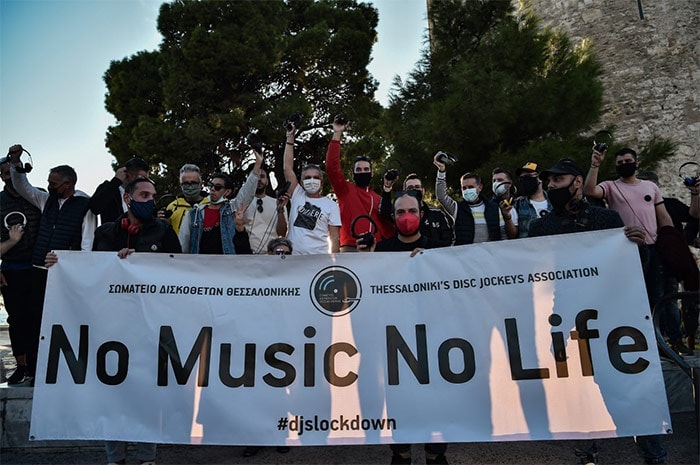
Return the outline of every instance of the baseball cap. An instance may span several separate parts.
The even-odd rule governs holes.
[[[516,169],[515,173],[518,177],[524,172],[538,172],[538,166],[536,163],[532,162],[528,162],[520,168]]]
[[[539,175],[540,179],[545,180],[551,175],[566,174],[571,174],[575,176],[584,176],[583,172],[573,160],[569,158],[565,158],[559,160],[555,165],[548,169],[543,171]]]

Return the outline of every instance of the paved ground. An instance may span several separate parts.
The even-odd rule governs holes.
[[[391,454],[388,446],[338,446],[293,448],[289,454],[280,454],[272,447],[263,449],[258,455],[248,458],[241,457],[243,447],[161,445],[158,450],[157,461],[158,465],[177,464],[373,464],[389,463]],[[538,464],[547,465],[580,463],[573,453],[579,441],[535,441],[530,442],[481,443],[450,444],[447,455],[450,464]],[[0,449],[0,465],[23,464],[51,465],[66,464],[106,464],[105,454],[100,446],[29,449]],[[700,461],[700,447],[698,443],[698,423],[694,413],[678,413],[672,415],[674,434],[664,437],[664,444],[668,453],[667,464],[698,465]],[[600,440],[600,464],[640,464],[644,462],[638,457],[632,438]],[[0,327],[0,359],[7,367],[10,374],[14,367],[14,360],[10,352],[6,328]],[[422,448],[413,446],[413,463],[425,463]],[[137,464],[132,447],[127,464]]]

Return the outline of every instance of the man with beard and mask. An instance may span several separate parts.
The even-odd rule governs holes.
[[[436,208],[432,208],[421,200],[421,234],[435,240],[444,246],[448,246],[452,245],[454,238],[453,230],[444,213],[440,210]],[[387,218],[392,218],[393,210],[391,195],[391,190],[396,178],[388,179],[385,175],[384,180],[384,186],[380,208],[380,213]],[[421,178],[414,173],[407,175],[404,181],[403,186],[404,191],[418,191],[423,197],[424,191]]]
[[[340,251],[341,212],[338,205],[333,200],[321,195],[323,173],[319,165],[307,164],[301,169],[301,183],[298,182],[294,169],[294,144],[296,129],[292,123],[286,134],[286,140],[284,156],[284,168],[285,180],[290,183],[289,191],[291,195],[289,213],[289,228],[287,237],[294,244],[293,255],[336,253]]]
[[[150,170],[149,165],[141,158],[134,157],[127,161],[124,166],[119,168],[112,179],[99,185],[90,199],[89,205],[92,212],[100,217],[101,225],[115,220],[126,211],[126,205],[123,200],[124,196],[124,189],[127,184],[133,180],[140,177],[147,177]]]
[[[48,180],[48,193],[30,184],[25,173],[17,170],[22,165],[19,159],[23,149],[21,145],[15,145],[10,148],[8,157],[11,163],[11,180],[16,191],[30,203],[41,210],[41,218],[32,256],[32,288],[28,309],[31,322],[32,340],[27,353],[28,376],[34,378],[46,287],[47,271],[45,264],[47,254],[53,250],[91,250],[92,242],[97,221],[95,215],[89,211],[89,197],[86,193],[76,190],[77,175],[74,169],[67,165],[61,165],[50,169]]]
[[[122,259],[135,252],[164,253],[180,253],[181,249],[178,238],[169,223],[154,216],[156,188],[152,181],[144,177],[139,177],[129,182],[124,189],[123,200],[127,207],[127,211],[117,218],[116,221],[103,224],[95,230],[92,251],[114,251]],[[105,446],[108,462],[115,464],[125,464],[127,452],[127,442],[121,441],[105,441]],[[156,452],[156,444],[137,442],[137,459],[143,463],[154,463]],[[46,260],[46,267],[52,266],[58,262],[58,257],[53,253],[48,253]]]
[[[22,384],[26,379],[28,371],[27,364],[27,354],[32,338],[31,323],[28,308],[32,279],[32,253],[39,226],[41,211],[17,193],[10,178],[10,160],[5,157],[0,162],[0,176],[4,183],[4,188],[0,195],[0,224],[2,228],[0,235],[0,289],[8,316],[9,333],[13,356],[16,361],[16,369],[7,380],[8,385]]]
[[[434,163],[438,170],[436,181],[436,196],[445,210],[453,219],[455,235],[455,245],[462,245],[490,241],[507,240],[507,228],[512,227],[515,222],[511,213],[504,213],[495,199],[486,199],[481,193],[483,189],[481,178],[478,174],[469,172],[460,177],[461,191],[464,200],[458,202],[447,195],[446,174],[446,165],[439,160],[440,155],[439,151],[434,158]]]
[[[536,237],[624,227],[624,233],[628,239],[641,247],[645,247],[645,237],[648,233],[642,225],[625,225],[620,215],[614,210],[591,205],[583,196],[583,172],[572,159],[565,158],[556,163],[553,167],[540,173],[540,179],[548,183],[548,196],[553,208],[551,213],[530,223],[529,237]],[[635,440],[642,452],[646,463],[663,463],[666,453],[661,444],[661,438],[658,434],[651,436],[637,436]],[[595,443],[587,443],[585,447],[577,452],[583,464],[597,463],[598,448]]]
[[[266,194],[269,182],[268,169],[263,165],[260,172],[254,200],[248,207],[244,213],[244,218],[249,237],[250,246],[254,254],[266,254],[266,247],[269,241],[278,237],[286,235],[287,227],[285,208],[281,204],[281,199],[276,199]],[[253,169],[252,166],[249,171]]]
[[[450,245],[421,234],[421,220],[423,216],[423,212],[421,208],[422,194],[416,190],[398,191],[395,197],[392,216],[397,232],[394,237],[375,243],[368,247],[361,238],[357,242],[359,252],[375,251],[380,252],[411,252],[412,257],[416,255],[425,249],[444,247]],[[426,458],[426,464],[448,464],[445,454],[447,449],[447,443],[426,443],[424,446]],[[392,454],[391,464],[411,464],[411,444],[391,444]]]
[[[381,199],[380,195],[373,191],[370,186],[373,173],[370,157],[358,156],[353,165],[353,183],[346,180],[342,170],[340,159],[341,140],[343,132],[347,129],[349,122],[341,124],[336,116],[333,123],[333,135],[328,147],[326,155],[326,167],[331,185],[337,197],[341,215],[342,225],[340,232],[340,252],[356,252],[355,234],[359,235],[368,232],[374,232],[376,242],[394,236],[394,228],[390,221],[380,215],[379,210]],[[375,223],[377,230],[371,231],[369,220],[361,219],[357,225],[358,231],[354,233],[351,229],[354,219],[364,215],[369,216]]]
[[[528,162],[522,167],[517,169],[515,173],[519,180],[519,184],[520,188],[519,193],[522,195],[516,199],[514,205],[514,209],[517,213],[518,217],[518,237],[523,238],[528,237],[530,223],[535,219],[545,216],[553,209],[546,193],[543,188],[543,184],[539,177],[538,165],[533,162]]]
[[[638,167],[637,154],[632,148],[624,148],[615,153],[615,166],[619,179],[607,180],[597,184],[598,170],[604,159],[606,151],[598,152],[594,146],[591,157],[591,166],[584,182],[584,194],[590,198],[606,200],[610,208],[618,212],[626,226],[640,226],[646,231],[645,240],[648,252],[643,267],[646,289],[650,308],[653,309],[663,296],[666,277],[666,271],[656,246],[658,232],[665,226],[673,226],[673,222],[665,207],[662,195],[657,185],[650,181],[638,179],[635,174]]]
[[[205,205],[209,202],[209,198],[202,190],[202,179],[199,167],[193,164],[184,164],[180,170],[180,184],[182,195],[177,197],[174,201],[167,205],[165,209],[158,212],[158,217],[162,219],[167,219],[177,235],[178,234],[184,217],[189,210],[196,205]]]

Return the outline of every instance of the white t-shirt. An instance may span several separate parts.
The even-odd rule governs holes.
[[[246,229],[248,233],[250,245],[254,254],[266,254],[268,241],[277,237],[277,200],[267,195],[261,198],[255,197],[244,213],[244,217],[246,221]]]
[[[548,211],[548,203],[547,199],[540,201],[535,201],[530,199],[529,201],[535,210],[537,218],[541,218],[543,216],[547,214],[547,213],[542,214],[542,211]],[[516,214],[517,216],[517,211]]]
[[[305,190],[298,184],[294,191],[290,202],[289,225],[288,239],[292,242],[294,255],[315,254],[329,254],[329,226],[341,226],[340,211],[337,203],[326,197],[312,198],[307,196]]]

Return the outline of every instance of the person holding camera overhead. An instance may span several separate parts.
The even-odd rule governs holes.
[[[254,151],[256,159],[254,167],[236,197],[230,200],[233,190],[233,181],[227,174],[221,173],[213,175],[210,185],[209,203],[196,205],[185,214],[178,236],[184,253],[199,254],[223,254],[227,255],[240,254],[252,254],[243,216],[244,211],[253,199],[258,182],[262,163],[262,154]]]
[[[90,209],[95,215],[99,215],[101,224],[115,221],[120,215],[127,211],[127,207],[123,199],[126,185],[133,180],[140,177],[147,177],[150,170],[149,165],[141,158],[135,157],[128,160],[125,165],[117,169],[113,178],[99,185],[90,199],[89,204]]]
[[[251,248],[254,254],[265,254],[267,245],[270,240],[282,236],[286,236],[287,228],[285,205],[289,198],[283,198],[287,192],[277,191],[277,199],[266,194],[269,183],[268,169],[262,165],[260,173],[254,200],[243,213]]]
[[[436,196],[443,207],[454,220],[455,245],[460,245],[507,239],[506,225],[514,223],[512,216],[506,212],[502,213],[498,203],[493,199],[486,199],[481,193],[483,189],[481,178],[478,174],[471,172],[461,175],[460,186],[464,200],[458,202],[447,195],[446,176],[446,162],[443,152],[438,152],[434,157],[434,164],[438,169],[436,180]]]
[[[371,160],[368,156],[358,156],[353,165],[353,177],[354,183],[346,180],[343,173],[340,160],[340,141],[343,133],[347,128],[350,122],[338,114],[333,121],[333,135],[328,147],[326,155],[326,167],[331,185],[337,197],[341,216],[342,224],[340,232],[340,252],[357,252],[356,241],[356,235],[352,232],[354,219],[361,216],[369,216],[375,223],[377,230],[373,232],[375,236],[375,242],[394,236],[395,232],[393,225],[390,221],[380,215],[379,208],[381,197],[371,189],[370,185],[373,174]],[[358,222],[358,227],[364,226]],[[370,222],[365,220],[365,224]]]
[[[294,244],[293,255],[316,254],[339,253],[339,232],[341,225],[341,217],[338,205],[330,199],[321,195],[323,173],[320,167],[314,164],[306,164],[301,171],[301,183],[298,182],[294,169],[294,142],[297,129],[295,123],[290,123],[286,129],[286,141],[284,155],[284,171],[285,179],[289,184],[288,192],[291,192],[289,219],[288,239]]]

